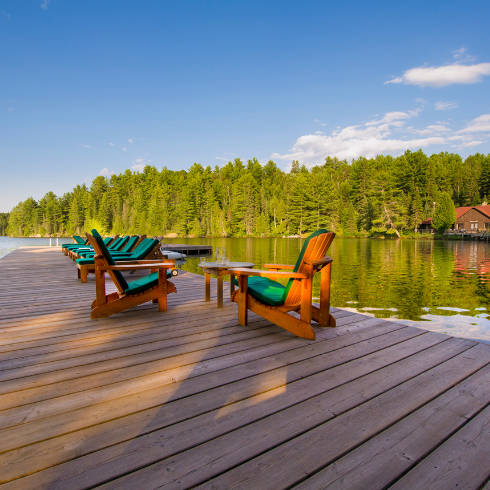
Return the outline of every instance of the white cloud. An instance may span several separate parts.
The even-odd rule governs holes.
[[[139,163],[141,164],[136,164],[131,167],[135,172],[141,172],[143,171],[145,166],[147,166],[143,163]]]
[[[471,65],[463,65],[458,62],[438,67],[419,67],[408,70],[401,76],[385,82],[385,84],[396,83],[401,83],[413,85],[424,86],[441,87],[457,83],[464,84],[472,84],[482,81],[482,77],[486,75],[490,75],[490,63],[482,63]]]
[[[321,135],[326,134],[324,132],[320,131],[316,131],[315,134],[320,134]]]
[[[424,135],[433,135],[440,134],[446,132],[450,132],[451,130],[447,126],[439,124],[433,124],[435,125],[430,125],[425,128],[420,130],[418,129],[412,129],[412,130],[415,134]]]
[[[142,172],[145,166],[147,166],[151,161],[152,160],[147,160],[143,158],[138,158],[137,157],[136,162],[131,168],[135,171],[138,172]]]
[[[348,160],[362,156],[369,158],[381,154],[399,154],[408,149],[414,150],[435,145],[452,145],[457,148],[471,147],[482,143],[490,133],[490,114],[483,115],[474,119],[466,128],[455,132],[449,127],[447,122],[438,122],[419,129],[412,126],[406,127],[406,122],[411,119],[417,117],[421,108],[405,112],[397,111],[387,113],[381,118],[363,124],[350,126],[333,131],[330,135],[318,134],[312,134],[299,137],[291,150],[285,154],[273,153],[271,159],[288,161],[297,160],[309,166],[323,163],[326,156],[335,157]],[[479,133],[478,140],[474,137],[474,133]]]
[[[45,10],[49,9],[48,8],[48,6],[50,2],[50,0],[42,0],[41,4],[41,8]]]
[[[109,169],[108,168],[104,168],[100,171],[100,175],[103,176],[108,176],[114,174],[116,173],[113,171],[109,171]]]
[[[82,144],[80,144],[78,145],[86,148],[94,148],[88,145]]]
[[[485,114],[476,118],[465,128],[457,132],[459,134],[467,133],[471,133],[490,132],[490,114]]]
[[[435,102],[434,106],[436,110],[440,110],[441,111],[453,109],[458,107],[458,105],[456,103],[452,102],[446,102],[440,101],[436,103]]]
[[[108,143],[110,144],[109,145],[114,146],[116,145],[112,143]]]
[[[132,139],[128,139],[128,142],[133,143],[133,140]]]
[[[10,108],[9,106],[8,110],[9,112],[13,112],[14,110],[14,108]]]
[[[127,149],[126,148],[122,148],[122,151],[127,151]]]

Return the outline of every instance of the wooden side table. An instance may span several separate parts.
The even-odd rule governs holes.
[[[205,276],[205,301],[210,302],[210,276],[212,274],[217,276],[217,308],[223,308],[223,275],[230,275],[230,296],[233,294],[235,287],[234,281],[236,277],[227,270],[230,268],[253,268],[255,264],[243,262],[230,262],[226,265],[215,262],[207,262],[198,266],[204,270]]]

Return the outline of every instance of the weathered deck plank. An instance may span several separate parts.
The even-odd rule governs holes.
[[[204,279],[188,272],[173,279],[179,292],[169,296],[168,311],[160,314],[151,303],[103,320],[90,320],[90,304],[94,296],[93,275],[85,285],[78,282],[74,263],[55,248],[21,248],[0,260],[0,480],[5,488],[85,488],[99,486],[115,488],[291,488],[385,488],[393,484],[398,488],[447,488],[450,474],[461,488],[480,488],[490,477],[487,437],[490,399],[490,346],[333,308],[338,328],[316,329],[316,342],[297,338],[251,313],[249,327],[238,326],[236,305],[226,299],[223,310],[204,302]]]

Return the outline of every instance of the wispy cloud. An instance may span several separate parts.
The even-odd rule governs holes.
[[[461,64],[474,61],[474,57],[465,54],[466,48],[461,48],[454,52],[454,63],[436,67],[423,66],[410,69],[404,72],[402,76],[399,76],[385,82],[385,84],[397,84],[401,83],[405,84],[423,86],[441,87],[453,84],[473,84],[482,81],[482,77],[490,74],[490,63],[466,64]]]
[[[82,144],[80,144],[78,145],[86,148],[94,148],[88,145]]]
[[[127,149],[126,148],[122,148],[122,151],[127,151]]]
[[[309,166],[323,163],[326,156],[349,160],[360,156],[371,157],[388,153],[394,155],[402,153],[408,149],[414,149],[425,148],[436,145],[446,145],[456,148],[462,148],[474,146],[482,143],[490,137],[490,114],[477,117],[465,128],[455,132],[446,122],[439,122],[420,128],[406,125],[408,121],[415,120],[422,108],[408,111],[395,111],[386,113],[383,117],[361,124],[337,129],[329,135],[316,133],[299,137],[291,150],[285,154],[273,153],[271,159],[286,161],[297,160]],[[474,137],[478,132],[478,138]]]
[[[42,9],[47,10],[48,10],[48,5],[50,4],[50,0],[42,0],[41,5],[40,5]]]
[[[114,146],[116,145],[110,142],[109,144],[110,146]]]
[[[138,172],[142,172],[147,164],[148,166],[151,161],[152,160],[147,160],[143,158],[138,158],[137,160],[136,158],[136,163],[131,166],[132,170]]]
[[[103,176],[108,176],[114,174],[116,173],[113,171],[109,171],[109,169],[108,168],[104,168],[100,171],[100,175]]]
[[[458,106],[456,103],[448,101],[446,102],[440,101],[434,104],[435,109],[440,111],[449,110],[459,107]]]
[[[14,108],[9,107],[8,110],[8,112],[13,112],[14,110]]]
[[[133,143],[133,140],[132,139],[128,139],[128,142]]]
[[[465,128],[457,132],[458,134],[477,133],[483,133],[490,132],[490,114],[485,114],[476,118]]]

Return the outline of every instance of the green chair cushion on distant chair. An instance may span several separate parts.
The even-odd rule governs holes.
[[[87,240],[85,240],[81,237],[77,235],[75,236],[73,236],[73,238],[76,242],[76,244],[71,244],[69,245],[74,245],[78,244],[83,245],[87,243]]]

